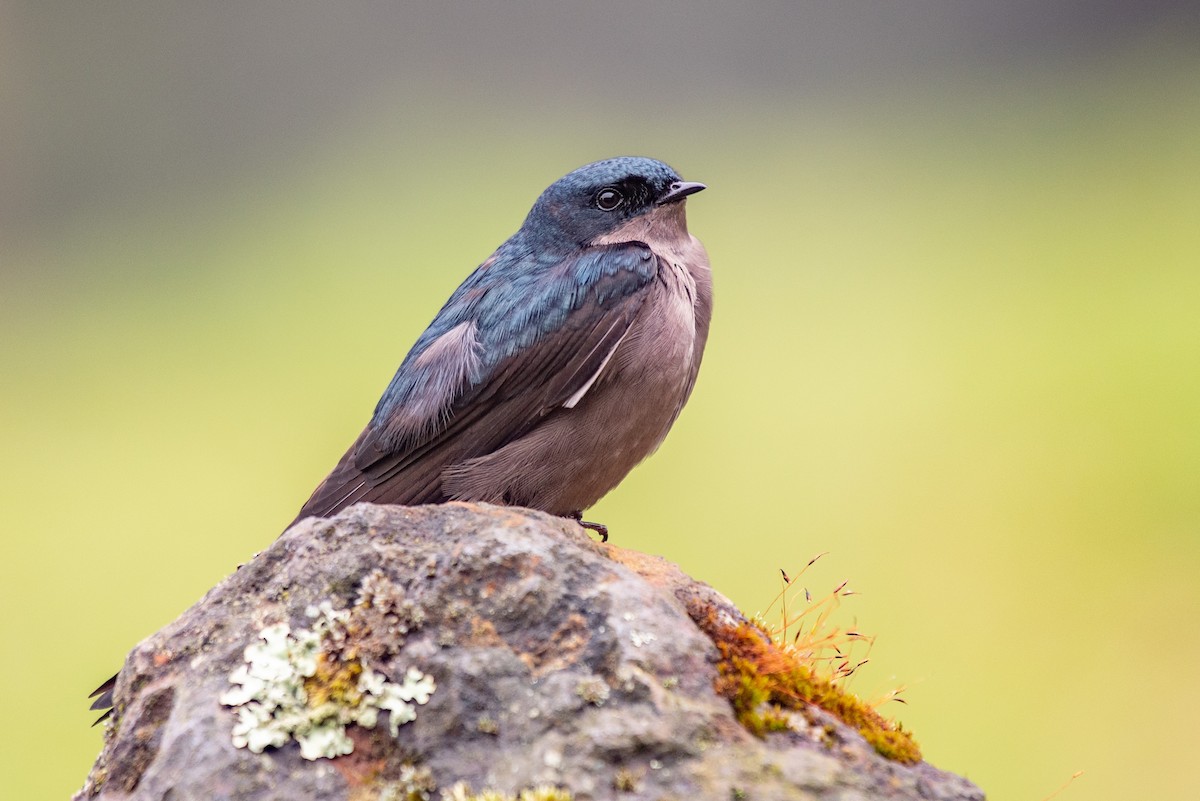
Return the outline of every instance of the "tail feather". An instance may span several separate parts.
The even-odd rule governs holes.
[[[113,712],[113,695],[117,679],[116,673],[91,693],[88,698],[95,699],[89,708],[93,710],[104,710],[103,714],[91,725],[96,726],[111,716]]]

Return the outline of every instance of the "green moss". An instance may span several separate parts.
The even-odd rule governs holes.
[[[303,686],[307,694],[309,706],[317,707],[327,703],[356,707],[362,702],[362,693],[358,686],[363,669],[361,662],[354,660],[343,661],[329,658],[327,654],[318,654],[316,660],[316,671],[310,676],[303,678]]]
[[[624,793],[633,793],[637,791],[638,787],[638,775],[626,768],[621,768],[615,773],[613,781],[613,787],[616,791]]]
[[[395,780],[381,787],[378,796],[378,801],[430,801],[436,788],[436,784],[428,767],[406,764],[401,766],[400,776]]]
[[[743,622],[733,625],[720,622],[715,611],[710,607],[690,609],[692,617],[716,644],[721,657],[716,690],[730,701],[740,723],[757,736],[790,729],[791,713],[802,712],[807,705],[814,705],[832,714],[856,730],[884,757],[906,764],[913,764],[922,760],[919,747],[907,731],[884,718],[859,698],[826,679],[819,677],[793,653],[776,645],[764,629],[753,623]]]

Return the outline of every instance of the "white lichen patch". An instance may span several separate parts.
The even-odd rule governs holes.
[[[486,789],[477,793],[472,791],[469,785],[461,781],[441,791],[441,801],[573,801],[573,795],[569,790],[551,785],[543,785],[522,790],[516,795],[492,789]]]
[[[314,623],[311,629],[292,630],[286,623],[269,626],[260,632],[260,640],[245,648],[245,662],[230,675],[231,687],[219,699],[222,704],[236,708],[237,720],[232,733],[233,745],[259,753],[268,747],[280,747],[295,738],[305,759],[331,758],[350,753],[354,748],[345,728],[352,723],[368,728],[376,727],[381,710],[389,713],[389,729],[396,737],[400,726],[416,718],[416,705],[425,705],[436,688],[433,679],[410,666],[401,683],[396,683],[357,660],[345,661],[327,654],[324,646],[331,641],[343,641],[349,612],[336,610],[327,602],[307,610]]]
[[[640,648],[650,643],[654,642],[657,638],[653,632],[642,632],[634,630],[630,633],[631,642],[635,648]]]

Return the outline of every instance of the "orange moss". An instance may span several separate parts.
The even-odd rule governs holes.
[[[715,609],[694,603],[689,611],[693,619],[717,646],[721,657],[715,689],[731,702],[738,720],[751,732],[760,737],[769,732],[788,730],[789,713],[803,711],[807,705],[814,705],[832,714],[856,730],[884,757],[906,764],[913,764],[922,760],[919,747],[903,727],[886,720],[865,702],[826,679],[820,677],[794,653],[779,647],[764,629],[748,620],[732,625],[720,622]]]

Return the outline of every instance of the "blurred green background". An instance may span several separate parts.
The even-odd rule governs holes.
[[[1194,4],[1163,2],[913,2],[901,4],[535,3],[464,5],[258,3],[253,10],[126,3],[0,5],[0,495],[5,545],[0,575],[7,723],[0,737],[6,798],[62,798],[80,785],[102,742],[83,698],[138,641],[169,621],[276,536],[359,430],[406,350],[456,284],[518,225],[538,192],[568,169],[624,152],[656,156],[712,188],[689,203],[691,226],[711,251],[718,297],[714,327],[698,390],[665,446],[588,516],[608,523],[618,544],[667,556],[753,612],[771,601],[781,567],[795,573],[816,552],[830,552],[804,580],[816,596],[847,579],[859,594],[843,611],[879,641],[851,688],[868,697],[904,684],[907,703],[883,708],[914,731],[931,763],[969,776],[995,799],[1041,799],[1083,769],[1062,799],[1198,798],[1192,763],[1200,704],[1200,25]]]

